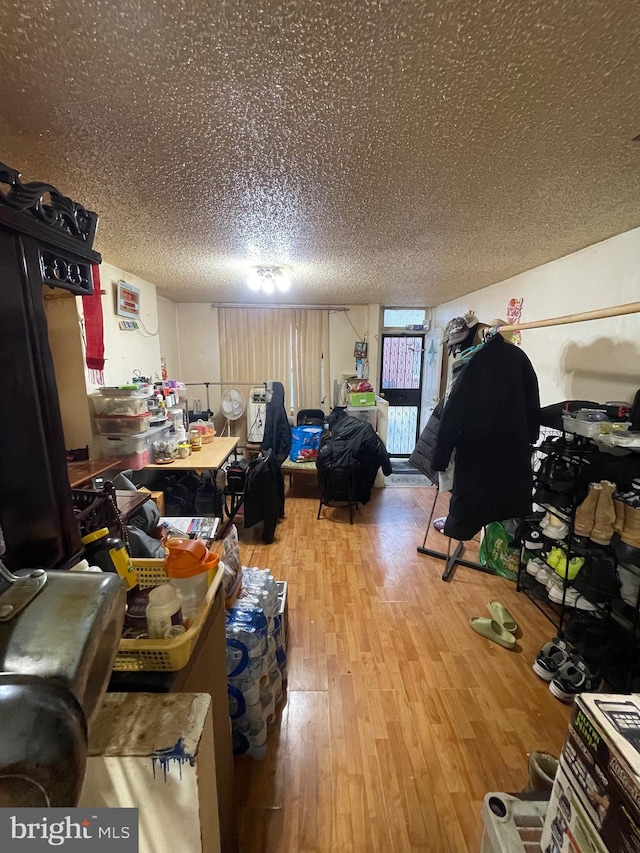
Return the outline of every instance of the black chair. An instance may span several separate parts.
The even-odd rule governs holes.
[[[351,468],[334,468],[318,471],[318,478],[321,488],[321,494],[317,517],[320,520],[322,507],[348,506],[350,523],[353,525],[354,509],[358,509],[355,484],[355,471]]]
[[[297,412],[296,426],[307,425],[324,425],[326,415],[321,409],[302,409]]]

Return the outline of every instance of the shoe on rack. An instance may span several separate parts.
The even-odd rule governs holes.
[[[589,537],[593,528],[595,517],[595,513],[601,488],[601,483],[590,483],[587,496],[577,508],[575,516],[574,527],[575,532],[579,535]]]
[[[532,525],[526,531],[523,543],[526,549],[530,551],[537,551],[542,549],[544,545],[542,534],[539,529]]]
[[[565,587],[561,582],[558,584],[552,584],[547,587],[548,595],[549,600],[559,604],[564,604],[564,606],[572,608],[576,606],[576,602],[580,594],[573,586],[568,585]]]
[[[589,536],[592,541],[600,545],[606,546],[610,543],[614,530],[614,526],[616,519],[616,510],[614,506],[613,496],[616,486],[613,482],[605,480],[600,483],[600,489],[597,504],[595,510],[593,526]],[[625,510],[625,522],[626,520],[626,508]]]
[[[615,558],[610,554],[603,552],[589,554],[582,569],[574,582],[574,586],[588,601],[599,604],[620,596],[620,582],[616,568]]]
[[[567,537],[569,529],[567,524],[554,516],[550,515],[550,520],[543,528],[543,535],[556,541],[563,540]]]
[[[560,666],[568,661],[571,651],[569,645],[562,639],[555,637],[544,645],[540,650],[532,667],[534,671],[539,677],[548,682],[551,682],[553,678],[557,676]]]
[[[527,562],[525,571],[531,576],[535,577],[541,568],[548,568],[544,562],[544,561],[537,557],[531,557]]]
[[[622,543],[636,549],[640,549],[640,505],[634,505],[638,502],[634,498],[633,503],[625,502],[624,509],[624,525],[620,537]]]
[[[546,562],[554,571],[558,565],[566,565],[567,555],[566,551],[562,548],[557,546],[553,546],[546,557]]]
[[[572,582],[584,564],[586,558],[580,557],[573,557],[567,561],[567,553],[559,548],[553,548],[547,560],[547,562],[561,578],[565,578]]]
[[[571,537],[570,547],[571,552],[581,556],[587,556],[589,550],[593,548],[593,544],[588,537],[575,534]]]
[[[564,702],[571,703],[578,694],[585,692],[598,692],[602,682],[601,672],[595,667],[591,666],[577,653],[571,651],[567,660],[559,666],[557,674],[549,684],[549,689],[554,696]]]

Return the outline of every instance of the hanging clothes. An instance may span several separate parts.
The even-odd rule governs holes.
[[[540,409],[537,377],[529,359],[522,350],[508,343],[499,335],[494,335],[481,347],[476,349],[465,362],[456,379],[442,412],[432,457],[433,470],[446,471],[454,449],[456,453],[455,472],[448,517],[444,530],[445,535],[463,541],[470,539],[485,525],[491,522],[525,515],[531,511],[532,493],[531,445],[538,439],[540,423]]]
[[[473,354],[479,350],[485,344],[481,344],[465,349],[456,356],[452,365],[450,381],[446,391],[433,411],[424,429],[421,434],[409,459],[409,463],[413,465],[437,486],[441,492],[450,491],[452,487],[455,467],[453,453],[446,471],[438,472],[433,466],[433,457],[442,414],[446,402],[462,369],[466,366]]]
[[[285,507],[284,481],[280,465],[273,452],[269,450],[262,455],[253,460],[249,464],[245,479],[244,490],[244,528],[249,528],[261,521],[264,522],[262,541],[268,544],[273,542],[278,521],[284,517]]]
[[[271,399],[267,401],[263,440],[260,447],[263,452],[271,449],[280,463],[288,457],[291,446],[291,429],[284,403],[285,398],[284,387],[280,382],[274,381],[267,383],[268,390],[271,394]]]

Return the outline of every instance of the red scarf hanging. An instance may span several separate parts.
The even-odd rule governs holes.
[[[92,279],[94,291],[92,296],[82,296],[84,318],[85,340],[85,358],[90,380],[94,385],[104,385],[104,342],[103,319],[99,265],[92,265]]]

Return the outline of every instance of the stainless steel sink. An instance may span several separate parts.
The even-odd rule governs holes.
[[[126,596],[124,585],[116,574],[107,573],[49,571],[46,583],[33,600],[15,617],[0,624],[0,671],[42,677],[66,687],[78,700],[90,725],[104,697],[117,651],[125,614]]]

